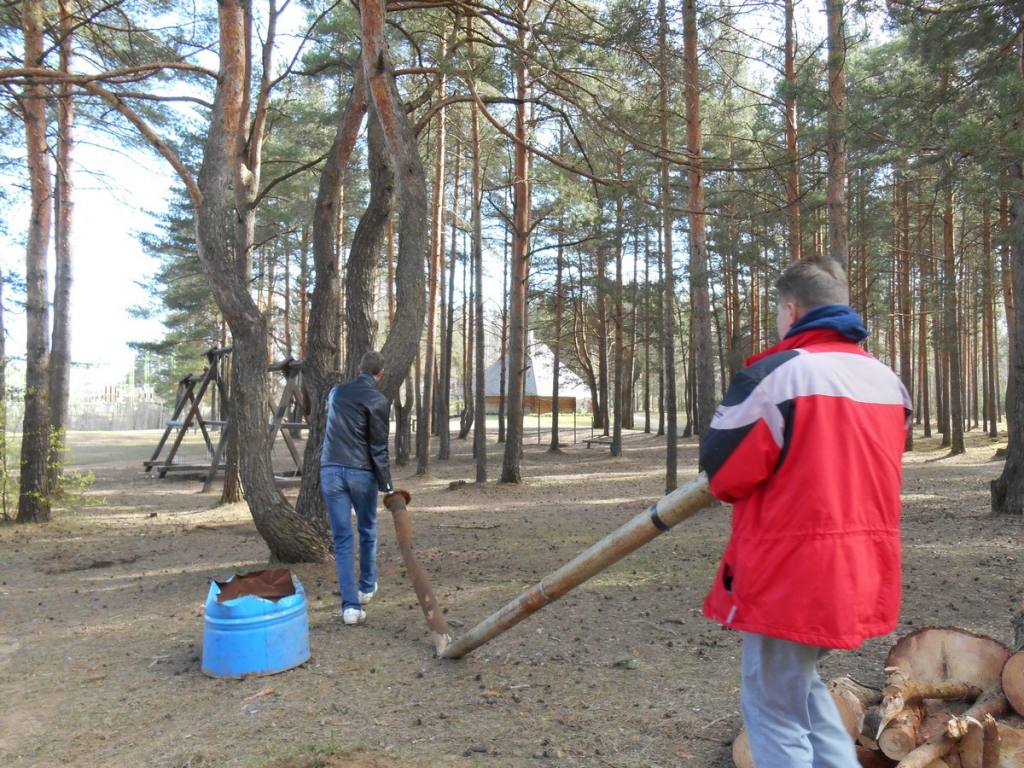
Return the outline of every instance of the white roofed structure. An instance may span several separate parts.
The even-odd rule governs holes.
[[[531,345],[527,360],[524,409],[528,412],[551,412],[554,383],[554,353],[547,345],[536,343]],[[558,391],[560,413],[584,410],[584,404],[589,404],[591,397],[590,389],[583,380],[564,365],[560,365]],[[498,410],[501,380],[501,362],[499,358],[485,370],[485,396],[488,411],[493,412]],[[508,358],[506,358],[506,388],[508,376]]]

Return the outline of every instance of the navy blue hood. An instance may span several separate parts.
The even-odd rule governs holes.
[[[836,331],[849,340],[859,342],[867,337],[868,333],[860,317],[853,309],[846,305],[835,304],[817,307],[811,310],[801,317],[786,334],[785,338],[789,338],[798,333],[813,329],[830,329]]]

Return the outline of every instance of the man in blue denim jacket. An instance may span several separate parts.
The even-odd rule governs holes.
[[[392,493],[388,446],[390,403],[378,387],[384,372],[384,358],[378,351],[368,351],[361,359],[358,376],[352,381],[334,386],[328,394],[326,405],[326,432],[321,454],[321,486],[333,532],[335,557],[343,609],[343,621],[347,626],[365,622],[366,614],[362,607],[369,603],[377,590],[376,565],[377,539],[377,492]],[[351,515],[354,508],[358,531],[360,563],[358,590],[354,574],[354,539]]]

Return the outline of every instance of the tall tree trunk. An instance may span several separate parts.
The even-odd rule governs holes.
[[[239,64],[244,68],[244,77],[233,85],[241,90],[238,96],[238,119],[233,124],[234,155],[231,159],[231,188],[234,199],[235,215],[231,217],[234,227],[233,266],[242,285],[248,285],[252,275],[255,238],[255,215],[260,183],[262,153],[270,94],[272,58],[276,29],[277,15],[276,0],[268,0],[268,26],[262,50],[262,68],[255,108],[253,109],[251,88],[253,80],[252,17],[251,2],[243,2],[239,8],[240,18],[238,22],[242,38],[239,42],[243,47]],[[245,483],[241,467],[241,446],[248,446],[237,418],[231,418],[228,425],[227,456],[221,503],[234,503],[242,500]],[[235,381],[240,367],[231,366],[231,393],[246,386]],[[268,348],[266,319],[263,317],[263,355],[265,364]],[[252,111],[253,117],[251,125],[249,119]]]
[[[309,331],[309,315],[311,290],[310,281],[310,264],[311,224],[305,224],[302,229],[300,243],[299,275],[296,287],[299,295],[299,326],[298,330],[299,346],[298,359],[307,360],[307,342]]]
[[[463,295],[467,297],[464,304],[463,319],[464,343],[464,364],[463,371],[465,398],[465,405],[460,423],[459,439],[466,439],[469,435],[470,430],[474,429],[473,448],[473,457],[477,460],[479,454],[476,443],[478,438],[475,427],[478,422],[477,416],[484,418],[479,439],[486,443],[486,415],[485,378],[483,374],[486,364],[483,349],[485,339],[482,331],[478,331],[476,312],[478,291],[477,286],[478,265],[475,260],[475,254],[471,253],[471,257],[468,264],[463,265]]]
[[[508,423],[501,478],[502,483],[520,483],[522,479],[521,468],[524,410],[524,385],[527,367],[526,339],[530,266],[529,233],[531,210],[530,187],[527,151],[527,101],[528,90],[526,65],[528,0],[520,0],[515,12],[519,23],[519,54],[515,67],[516,98],[515,115],[515,138],[513,173],[512,245],[510,276],[510,298]]]
[[[626,356],[624,381],[625,385],[623,423],[623,429],[635,429],[635,412],[639,406],[638,397],[639,378],[638,367],[638,354],[640,339],[640,333],[639,310],[637,304],[639,296],[639,280],[638,275],[639,263],[639,233],[638,228],[634,228],[633,237],[633,274],[630,295],[630,301],[632,305],[630,315],[631,337],[625,351]]]
[[[508,288],[509,267],[508,248],[506,246],[506,257],[503,263],[503,288],[502,293],[503,301],[501,313],[500,345],[499,356],[499,382],[498,427],[497,442],[502,444],[506,442],[508,375],[509,350],[510,316],[509,305],[511,298]]]
[[[51,512],[47,467],[49,452],[48,368],[49,364],[48,334],[49,330],[47,255],[50,234],[52,203],[46,134],[46,89],[43,83],[27,76],[21,102],[26,134],[26,159],[30,188],[30,218],[26,240],[26,339],[25,402],[20,467],[20,492],[17,522],[49,522]],[[42,67],[44,16],[40,0],[23,0],[22,17],[26,67]]]
[[[454,285],[458,251],[457,242],[459,221],[460,189],[462,150],[461,145],[456,155],[453,179],[453,199],[451,230],[451,249],[446,281],[446,270],[442,266],[441,275],[441,294],[442,298],[441,327],[442,346],[441,353],[441,383],[438,414],[439,440],[438,460],[449,460],[451,432],[450,423],[450,407],[454,330]],[[468,378],[463,385],[464,391],[468,389],[469,383]]]
[[[802,245],[800,210],[800,186],[798,144],[797,81],[795,62],[796,37],[794,26],[794,12],[795,0],[785,0],[785,81],[786,89],[784,97],[786,132],[787,174],[786,187],[787,194],[786,209],[787,232],[790,262],[800,261]]]
[[[1011,223],[1009,199],[1005,192],[1000,198],[1000,229],[1005,236],[1000,248],[1001,270],[1004,315],[1007,323],[1008,364],[1005,406],[1008,439],[1012,442],[1016,433],[1012,422],[1016,415],[1015,396],[1017,389],[1016,363],[1017,355],[1017,318],[1015,296],[1015,271],[1011,241]]]
[[[418,386],[421,379],[421,372],[422,350],[419,350],[415,356],[413,366],[413,372],[414,389],[413,393],[414,399],[414,410],[417,422],[424,418],[423,412],[422,393],[422,389]],[[418,452],[418,442],[413,447],[414,452]]]
[[[290,235],[286,233],[282,239],[284,248],[283,259],[284,274],[283,279],[283,299],[282,316],[284,339],[284,359],[294,359],[293,339],[291,323],[292,311],[292,285],[291,268],[292,262],[291,239]]]
[[[900,226],[898,230],[900,239],[899,258],[899,335],[900,379],[913,400],[914,394],[914,373],[912,368],[913,304],[911,281],[910,228],[909,197],[909,185],[906,178],[901,174],[898,178],[900,193]],[[905,451],[913,451],[913,429],[908,429],[905,444]]]
[[[598,407],[595,412],[594,427],[600,427],[604,436],[609,436],[609,417],[608,342],[606,295],[607,286],[605,245],[598,245],[596,256],[597,283],[596,288],[596,338],[598,366],[597,372],[598,386]]]
[[[643,304],[644,361],[644,383],[643,390],[645,434],[650,434],[652,430],[651,423],[651,343],[652,339],[651,322],[650,260],[649,229],[645,228],[645,252],[644,256],[645,278],[643,292],[644,299]]]
[[[306,393],[308,430],[303,459],[303,473],[297,503],[297,512],[317,530],[325,541],[331,533],[320,485],[320,456],[325,433],[325,410],[327,394],[332,386],[342,378],[336,371],[338,332],[337,299],[340,287],[338,248],[341,202],[347,165],[357,140],[366,110],[365,79],[358,61],[353,73],[352,90],[339,118],[334,139],[320,177],[313,219],[313,258],[315,277],[309,313],[303,381]]]
[[[624,240],[623,217],[624,211],[622,194],[616,195],[615,218],[615,289],[614,312],[615,333],[614,340],[614,377],[613,432],[610,450],[612,456],[622,456],[622,444],[623,414],[625,408],[624,357],[623,274],[623,260]],[[620,148],[617,155],[617,175],[621,180],[623,171],[623,152]]]
[[[706,232],[703,155],[697,29],[697,13],[696,0],[684,0],[684,72],[687,127],[687,147],[689,188],[688,201],[690,228],[690,284],[693,307],[695,371],[694,431],[698,436],[705,433],[715,412],[716,394],[710,305],[709,266]]]
[[[475,283],[476,265],[472,257],[462,270],[463,284],[464,308],[462,320],[463,338],[463,376],[465,401],[460,420],[459,439],[464,441],[476,422],[476,398],[474,394],[482,384],[477,379],[473,372],[475,371],[476,325],[475,315],[476,297]],[[477,454],[474,445],[473,455],[475,459]]]
[[[11,519],[10,513],[11,501],[9,497],[10,487],[10,470],[7,434],[7,409],[6,366],[7,362],[6,353],[6,330],[3,306],[3,287],[6,277],[0,273],[0,508],[3,520],[7,521]]]
[[[562,334],[562,327],[564,311],[564,287],[563,280],[564,260],[565,220],[563,212],[559,219],[556,249],[556,264],[554,324],[555,334],[553,348],[553,362],[552,379],[553,377],[551,439],[548,451],[555,452],[560,451],[559,426],[560,411],[559,394],[560,366]]]
[[[847,107],[846,71],[845,67],[847,51],[844,16],[844,0],[825,0],[828,29],[828,45],[827,74],[829,82],[829,96],[827,114],[827,153],[828,171],[826,191],[829,235],[828,254],[845,267],[848,263],[849,253],[846,213],[846,136],[845,119]]]
[[[239,470],[247,501],[257,529],[270,548],[272,558],[285,562],[319,561],[328,552],[316,529],[295,513],[277,486],[272,471],[268,424],[267,333],[265,322],[250,294],[247,274],[243,275],[237,255],[252,250],[241,243],[232,254],[223,237],[224,223],[229,220],[228,189],[253,171],[253,167],[239,170],[246,156],[239,146],[247,134],[249,62],[251,20],[245,0],[222,0],[219,6],[220,38],[220,73],[198,183],[201,198],[196,208],[196,234],[199,257],[216,301],[231,328],[234,340],[231,420],[236,426],[239,445],[245,445],[247,450],[239,452]]]
[[[956,279],[957,275],[955,253],[952,191],[950,191],[943,219],[944,229],[943,249],[944,315],[944,325],[945,351],[949,368],[949,417],[951,429],[950,438],[950,450],[953,455],[964,453],[962,369],[958,323],[958,303]]]
[[[669,136],[669,95],[670,81],[668,73],[669,54],[667,40],[668,20],[665,0],[659,0],[658,10],[659,26],[659,115],[661,132],[660,145],[663,152],[661,162],[661,200],[664,280],[663,289],[663,349],[662,372],[664,379],[664,406],[662,411],[665,415],[664,433],[666,437],[666,473],[665,492],[669,493],[677,487],[678,453],[677,410],[676,400],[677,390],[675,363],[675,285],[672,241],[673,220],[668,153],[670,149]]]
[[[686,325],[688,346],[683,350],[683,375],[685,399],[685,421],[682,436],[687,439],[692,435],[693,425],[692,420],[696,399],[696,388],[695,373],[696,369],[694,335],[693,308],[692,303],[687,314],[689,321]],[[677,327],[683,327],[683,310],[679,310],[678,314]]]
[[[398,93],[393,71],[388,61],[385,37],[385,4],[383,0],[365,0],[360,5],[361,34],[363,45],[363,67],[372,101],[383,130],[396,172],[398,212],[400,222],[398,255],[395,280],[397,286],[395,319],[381,352],[388,364],[380,388],[390,401],[394,399],[412,364],[418,349],[426,313],[424,283],[424,272],[429,240],[426,178],[416,143],[414,128]]]
[[[55,270],[54,277],[53,323],[49,369],[49,397],[50,455],[48,463],[48,483],[51,491],[57,491],[63,474],[70,391],[71,355],[71,315],[70,310],[73,269],[73,256],[71,242],[73,215],[73,179],[72,174],[74,107],[70,84],[62,81],[58,87],[57,163],[55,178],[54,217]],[[72,8],[69,0],[59,0],[59,31],[60,71],[67,74],[71,72],[73,27]]]
[[[984,377],[984,395],[983,400],[984,414],[989,436],[994,439],[998,436],[998,345],[995,327],[997,310],[995,296],[995,257],[992,245],[992,232],[993,226],[990,207],[990,201],[986,198],[983,211],[983,242],[984,266],[982,295],[983,299],[982,315],[983,319]]]
[[[426,475],[429,468],[434,394],[435,354],[437,323],[437,308],[440,274],[443,269],[443,255],[445,251],[445,231],[444,211],[446,180],[446,138],[445,111],[442,107],[437,116],[437,123],[434,166],[433,225],[431,229],[431,245],[428,263],[428,293],[423,388],[424,407],[422,417],[417,425],[417,475]],[[440,98],[444,97],[445,79],[442,75],[439,82]],[[442,44],[440,59],[444,59],[445,51]]]
[[[471,244],[474,287],[473,323],[475,338],[475,406],[473,448],[476,466],[476,483],[487,482],[487,463],[485,373],[486,368],[484,326],[483,267],[483,237],[482,233],[483,205],[483,189],[479,106],[474,103],[471,108],[472,165],[471,173],[472,217],[472,240]],[[472,81],[475,85],[477,61],[472,15],[467,17],[467,34],[473,68]]]
[[[929,325],[928,320],[931,312],[932,300],[931,290],[933,283],[930,270],[931,252],[924,242],[925,236],[925,227],[919,215],[918,228],[922,242],[920,247],[919,266],[920,307],[918,335],[919,343],[919,396],[917,404],[917,411],[923,422],[923,437],[931,437],[931,417],[928,354]],[[918,183],[919,199],[921,187]]]
[[[1011,399],[1008,393],[1007,404],[1008,440],[1007,455],[1002,474],[990,486],[992,510],[995,514],[1024,514],[1024,436],[1019,432],[1024,426],[1024,397],[1015,396]],[[1007,205],[1000,206],[1007,211],[1008,218],[1006,230],[1008,235],[1010,272],[1012,281],[1009,291],[1013,297],[1024,296],[1024,160],[1017,159],[1011,167],[1011,178],[1014,189]],[[1015,393],[1019,394],[1024,383],[1024,344],[1012,343],[1010,347],[1009,374]],[[1013,301],[1012,325],[1008,319],[1008,325],[1015,330],[1024,327],[1024,301],[1018,303]],[[1024,35],[1018,35],[1018,78],[1024,81]],[[1024,119],[1018,114],[1017,131],[1024,130]]]
[[[411,371],[405,383],[405,393],[404,402],[401,395],[396,396],[393,402],[395,412],[396,430],[394,442],[395,455],[394,462],[396,466],[406,466],[410,463],[412,443],[412,435],[411,426],[412,416],[415,411],[414,396],[414,381]]]
[[[368,124],[367,135],[368,155],[367,160],[370,179],[370,199],[354,233],[344,279],[346,339],[344,377],[347,381],[356,377],[362,354],[374,348],[376,326],[373,302],[373,288],[376,271],[384,245],[395,202],[395,169],[385,141],[379,117],[371,104],[368,110]]]

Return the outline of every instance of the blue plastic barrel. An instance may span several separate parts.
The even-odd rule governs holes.
[[[306,597],[300,581],[292,575],[296,594],[275,600],[249,595],[245,595],[219,603],[217,598],[221,590],[216,582],[212,582],[205,606],[202,671],[209,676],[238,678],[248,675],[275,674],[302,664],[309,658],[308,617]]]

